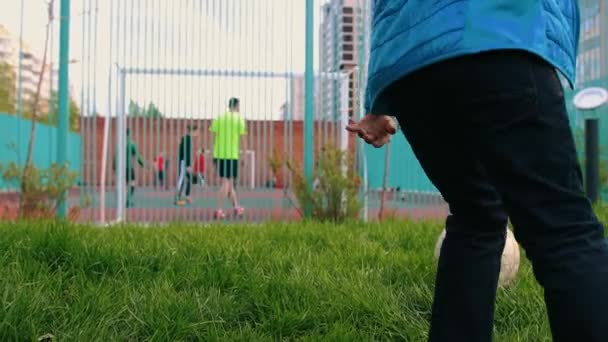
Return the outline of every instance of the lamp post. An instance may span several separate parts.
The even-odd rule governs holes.
[[[590,87],[582,90],[574,96],[573,102],[576,108],[584,113],[585,125],[585,184],[587,196],[592,203],[596,203],[599,197],[600,182],[599,177],[599,116],[596,111],[608,101],[608,91],[600,87]]]

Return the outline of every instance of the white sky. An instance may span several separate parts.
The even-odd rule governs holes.
[[[108,77],[112,64],[148,68],[244,70],[283,72],[303,72],[305,53],[305,0],[71,0],[70,59],[78,61],[70,67],[70,78],[74,97],[80,102],[84,98],[83,114],[94,112],[93,104],[99,113],[115,115],[117,79],[113,73],[111,98],[108,97]],[[127,101],[132,98],[142,104],[153,100],[166,115],[200,118],[211,117],[224,110],[228,97],[235,96],[241,98],[242,110],[248,119],[278,118],[279,108],[286,98],[285,80],[270,80],[218,77],[168,76],[130,76],[127,83]],[[22,1],[24,6],[24,40],[38,56],[42,53],[46,21],[46,4],[49,0],[1,0],[0,22],[17,36],[20,28],[20,8]],[[319,8],[325,0],[315,0],[315,65],[318,65]],[[59,27],[57,20],[54,25],[53,62],[57,63]],[[99,7],[96,30],[92,10]],[[56,0],[55,16],[59,16],[59,0]],[[83,35],[85,51],[83,55]]]

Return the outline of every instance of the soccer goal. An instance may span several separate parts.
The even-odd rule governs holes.
[[[242,152],[242,167],[240,184],[253,189],[264,185],[269,180],[260,178],[263,174],[268,176],[269,172],[260,172],[268,169],[270,151],[278,144],[292,144],[291,148],[283,150],[298,153],[301,146],[294,143],[293,122],[302,121],[304,117],[294,117],[299,112],[302,116],[304,112],[303,90],[304,74],[256,71],[242,71],[135,68],[117,66],[116,81],[117,94],[115,106],[117,110],[114,118],[106,117],[103,136],[102,170],[109,170],[107,157],[116,154],[115,177],[114,183],[116,198],[116,221],[123,221],[125,217],[128,173],[126,169],[127,151],[127,116],[132,114],[131,104],[127,99],[127,79],[134,76],[181,77],[199,78],[210,77],[216,79],[242,78],[263,80],[274,79],[284,80],[287,112],[283,117],[270,119],[271,123],[267,122],[264,130],[258,130],[255,137],[249,137],[249,148]],[[348,150],[348,136],[345,129],[349,118],[349,74],[342,72],[328,72],[315,74],[315,85],[320,91],[315,96],[317,104],[315,108],[314,129],[320,131],[330,127],[328,134],[342,150]],[[146,132],[155,132],[157,139],[166,139],[169,135],[169,146],[164,146],[171,151],[177,151],[178,135],[183,135],[185,129],[194,123],[202,132],[208,132],[211,120],[190,117],[181,121],[177,118],[162,119],[162,127],[150,126]],[[276,134],[272,122],[284,122],[285,130],[280,142],[262,134]],[[104,220],[106,200],[101,197],[99,209]],[[100,193],[105,196],[106,190],[105,172],[102,177]],[[145,136],[137,136],[138,141],[149,144],[152,138]],[[321,134],[315,131],[315,145],[322,145]],[[208,168],[212,166],[210,151],[205,151]],[[316,120],[326,122],[331,121],[331,125],[318,125]],[[156,157],[148,152],[145,157],[151,160]],[[320,100],[317,96],[326,96],[327,100]],[[174,174],[167,174],[167,178],[175,178]],[[113,126],[110,121],[115,121]],[[144,121],[143,125],[149,124]]]

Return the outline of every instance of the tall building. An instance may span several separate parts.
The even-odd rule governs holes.
[[[356,67],[358,63],[358,36],[361,18],[360,1],[352,0],[330,0],[322,6],[320,30],[320,69],[323,71],[331,71],[342,70]]]
[[[18,49],[19,51],[18,41],[14,39],[10,32],[4,26],[0,25],[0,61],[9,63],[16,64]]]
[[[361,101],[358,89],[358,81],[361,70],[359,63],[362,56],[358,54],[364,51],[363,46],[362,27],[367,23],[363,23],[362,4],[370,2],[366,0],[328,0],[322,5],[319,35],[319,72],[315,79],[315,120],[326,121],[339,121],[342,115],[342,110],[347,110],[349,118],[354,116]],[[289,80],[290,99],[280,109],[283,119],[299,121],[304,119],[305,88],[303,76],[297,76]],[[348,104],[344,109],[342,94],[348,92]],[[344,76],[348,78],[348,85],[347,90],[342,88]]]
[[[305,80],[303,75],[299,75],[289,79],[288,89],[290,100],[281,107],[282,118],[283,120],[304,121],[305,111]],[[320,112],[324,106],[324,102],[327,101],[327,96],[321,96],[323,85],[318,77],[315,81],[315,119],[321,119],[324,115]]]
[[[21,65],[21,89],[22,101],[25,107],[32,102],[35,96],[42,68],[42,59],[34,54],[28,46],[24,43],[22,48],[21,61],[19,61],[19,39],[7,29],[0,24],[0,63],[5,63],[12,67],[17,77],[20,63]],[[48,113],[51,89],[56,90],[56,83],[58,75],[56,67],[51,71],[51,64],[47,63],[45,69],[42,79],[39,101],[38,102],[38,111],[42,116]],[[18,92],[19,82],[16,76],[14,87]],[[32,108],[24,108],[27,111]]]
[[[571,90],[567,81],[562,76],[562,82],[568,112],[572,127],[575,129],[575,134],[581,135],[583,123],[581,118],[573,104],[572,100],[575,94],[580,90],[586,87],[593,86],[600,86],[607,87],[606,76],[608,76],[608,42],[606,39],[608,36],[608,5],[605,1],[593,0],[579,0],[580,18],[580,28],[579,45],[576,66],[576,74],[575,89]],[[602,120],[602,124],[608,131],[608,126],[606,120]],[[578,140],[582,139],[578,136]]]
[[[608,26],[606,22],[608,12],[606,1],[590,0],[579,0],[581,16],[579,54],[577,60],[577,85],[581,86],[597,81],[601,78],[605,77],[608,66],[606,51],[608,48],[608,43],[605,38],[608,32]]]
[[[356,0],[330,0],[322,6],[320,30],[320,68],[322,72],[340,72],[347,73],[349,77],[348,86],[348,111],[349,117],[353,117],[359,104],[358,90],[359,64],[359,53],[362,52],[361,46],[362,20],[362,4],[366,1]],[[327,102],[324,112],[331,116],[340,117],[338,112],[340,100],[339,82],[333,81],[322,82],[321,89],[324,94],[332,94],[332,100]]]

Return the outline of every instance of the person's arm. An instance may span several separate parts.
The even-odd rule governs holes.
[[[247,141],[247,139],[245,139],[245,136],[247,136],[247,124],[245,121],[245,119],[241,118],[241,120],[239,120],[239,136],[240,134],[239,141],[239,148],[240,150],[244,149],[240,146],[245,146],[245,144]]]
[[[239,127],[239,131],[240,135],[247,135],[246,123],[244,119],[242,118],[241,117]]]
[[[141,167],[144,167],[144,162],[138,150],[137,145],[136,146],[133,142],[132,145],[132,149],[133,153],[136,157],[137,159],[137,161]]]
[[[184,160],[184,150],[185,140],[185,136],[183,136],[180,140],[180,142],[178,146],[178,162]]]
[[[217,132],[217,126],[216,119],[213,119],[211,124],[209,128],[209,131],[215,133]]]

